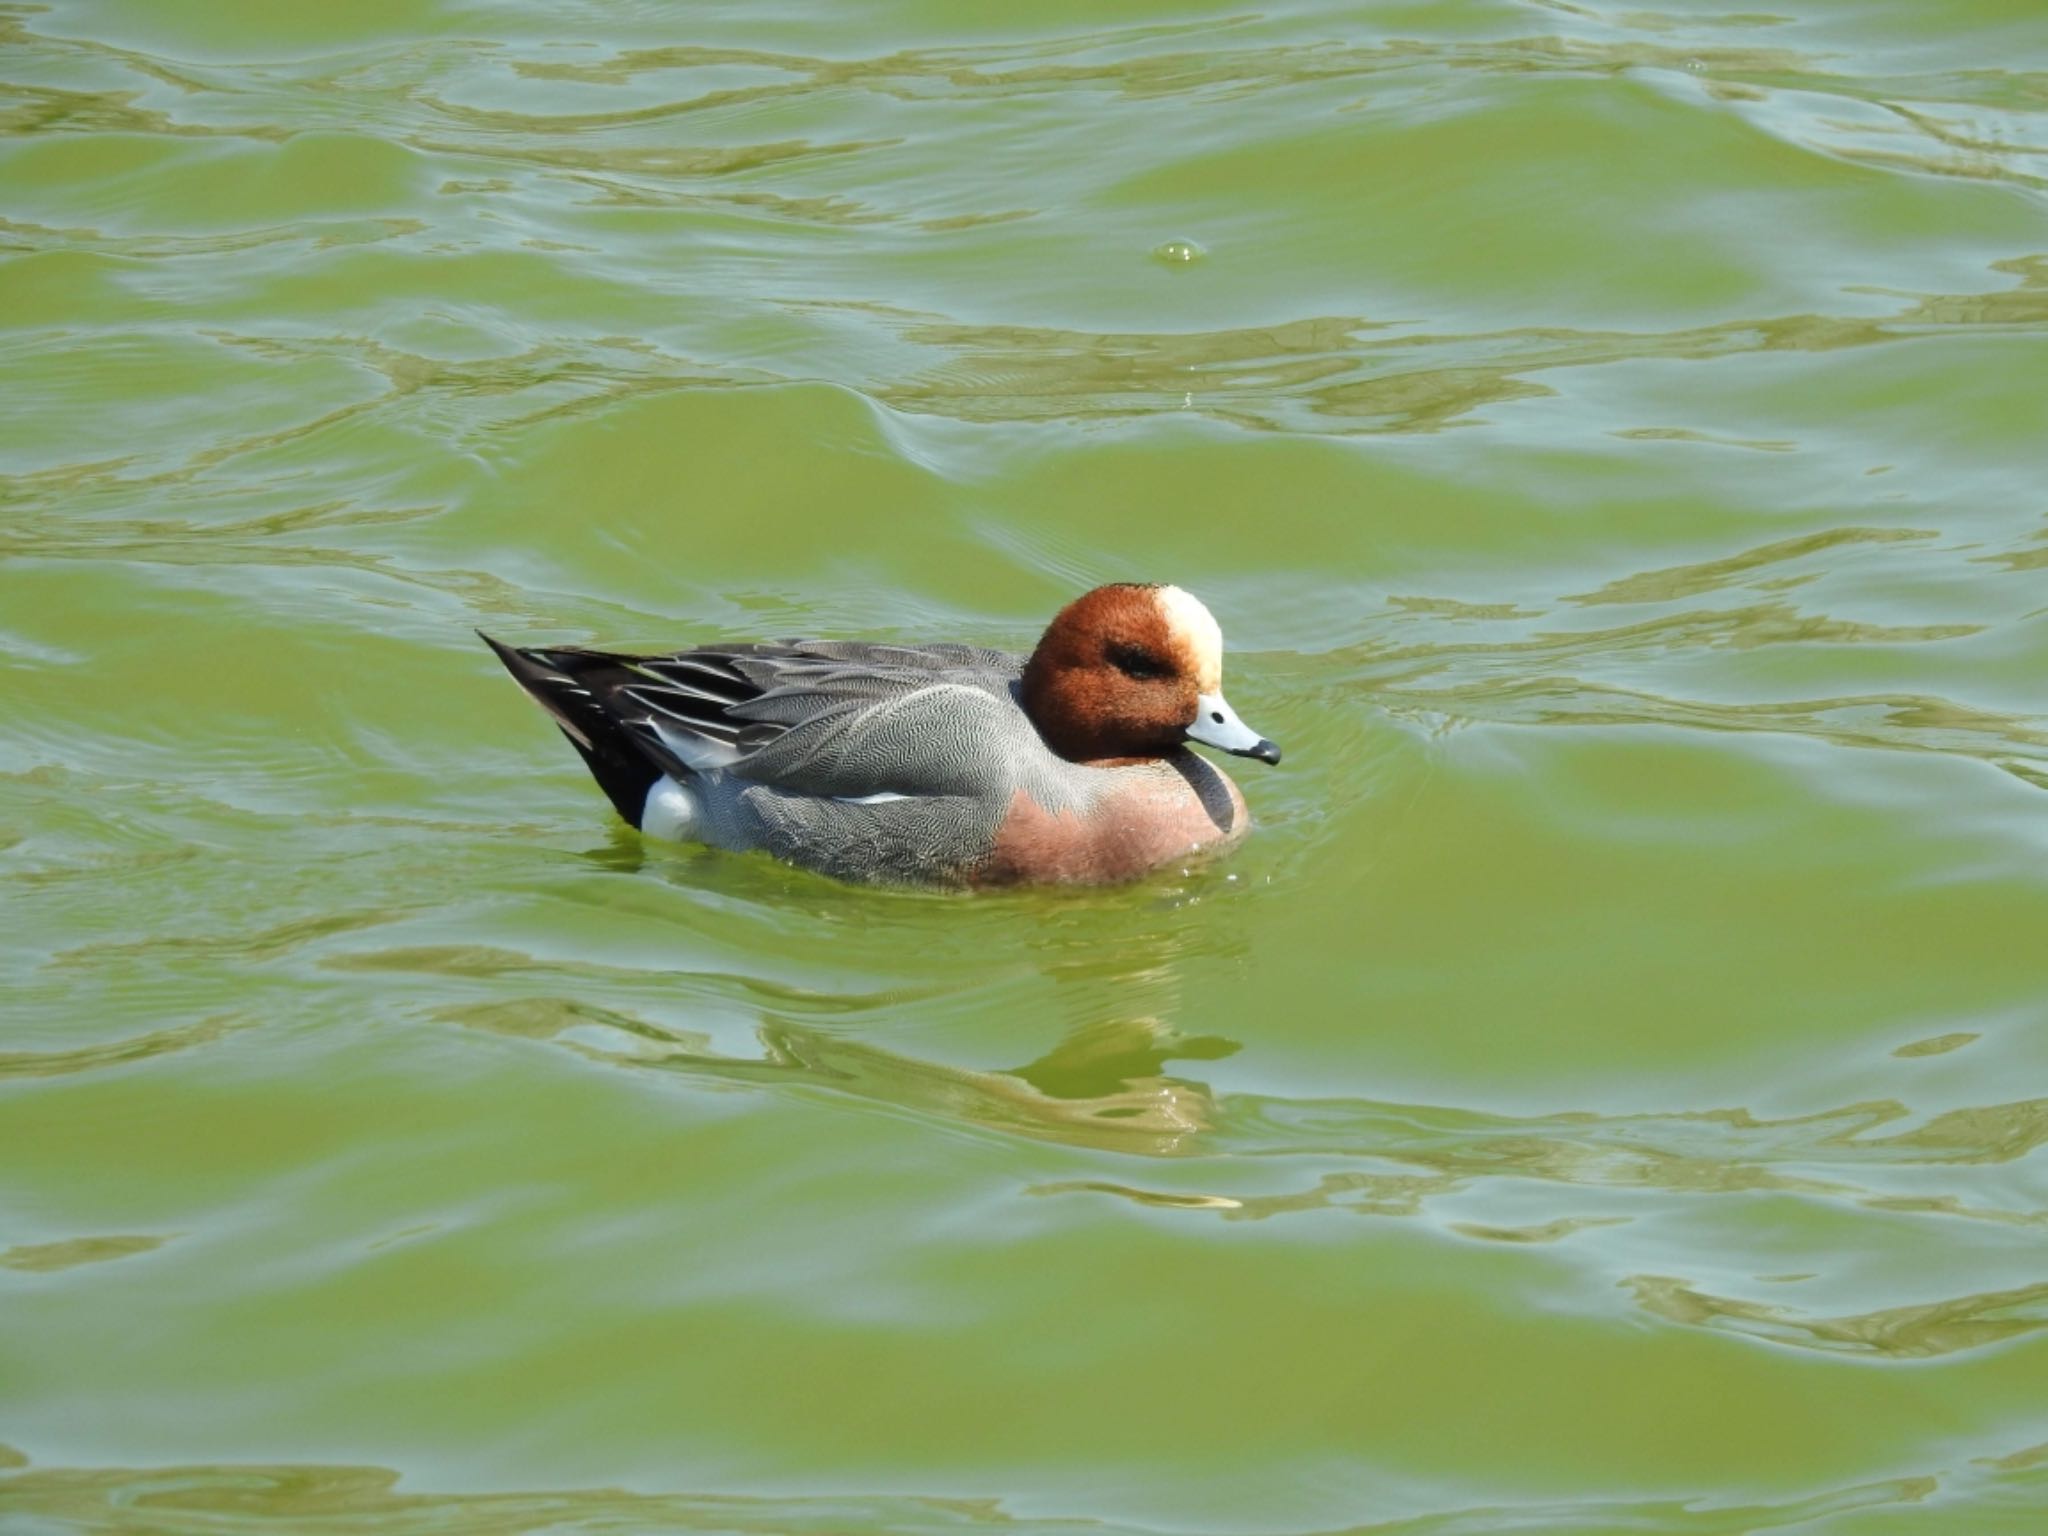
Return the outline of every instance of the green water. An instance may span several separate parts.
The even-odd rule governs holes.
[[[25,1532],[708,1531],[2034,1533],[2048,1528],[2048,19],[2039,0],[1765,0],[1769,10],[1550,3],[672,6],[626,0],[138,0],[0,8],[0,1465],[0,1529]],[[1224,623],[1231,699],[1287,762],[1234,765],[1261,827],[1229,863],[1112,892],[960,898],[842,888],[759,859],[640,844],[472,634],[650,644],[795,633],[1025,644],[1068,595],[1125,576],[1187,585]]]

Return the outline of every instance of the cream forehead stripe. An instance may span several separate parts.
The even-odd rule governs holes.
[[[1168,585],[1158,589],[1157,598],[1172,633],[1187,644],[1195,660],[1197,689],[1203,693],[1221,693],[1222,639],[1220,628],[1206,606],[1191,594],[1175,586]]]

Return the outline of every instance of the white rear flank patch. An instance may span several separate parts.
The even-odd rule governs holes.
[[[1197,691],[1206,694],[1220,694],[1223,644],[1219,625],[1203,603],[1185,590],[1169,585],[1158,588],[1157,599],[1171,632],[1185,644],[1195,663]]]
[[[692,841],[698,814],[697,800],[689,790],[664,774],[650,788],[642,811],[641,830],[646,835],[673,841]]]

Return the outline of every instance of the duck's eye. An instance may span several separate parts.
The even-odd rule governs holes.
[[[1137,680],[1156,680],[1172,676],[1172,668],[1155,655],[1139,647],[1112,641],[1107,647],[1107,656],[1110,662],[1126,675]]]

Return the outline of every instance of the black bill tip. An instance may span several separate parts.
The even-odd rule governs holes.
[[[1253,747],[1243,750],[1239,755],[1250,757],[1272,765],[1278,765],[1283,757],[1280,747],[1269,739],[1261,738]]]

